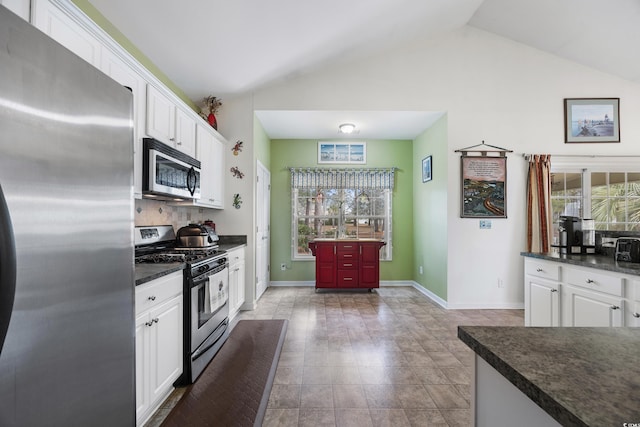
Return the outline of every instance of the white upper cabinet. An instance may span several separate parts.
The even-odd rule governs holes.
[[[224,189],[223,185],[224,175],[224,148],[225,144],[219,141],[207,125],[197,124],[196,130],[197,152],[196,158],[201,161],[201,198],[194,203],[200,206],[221,209],[224,207]]]
[[[52,3],[47,0],[33,0],[32,6],[33,10],[32,13],[33,25],[70,50],[97,68],[100,68],[102,44],[89,30],[83,27],[68,14]]]
[[[146,89],[146,82],[143,77],[139,74],[119,56],[105,48],[102,53],[102,63],[101,70],[122,85],[131,89],[133,96],[134,142],[134,195],[137,199],[142,197],[142,140],[145,121],[146,101],[145,91]]]
[[[147,87],[147,109],[146,134],[195,158],[195,127],[196,121],[160,91],[150,84]]]
[[[30,0],[0,0],[0,4],[6,7],[13,12],[18,15],[26,21],[29,22],[30,18]]]

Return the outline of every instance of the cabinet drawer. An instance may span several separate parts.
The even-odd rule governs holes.
[[[560,264],[553,262],[538,261],[527,259],[525,262],[525,274],[538,277],[543,278],[550,280],[560,280]]]
[[[136,287],[135,292],[135,310],[136,316],[147,310],[155,307],[174,296],[182,293],[183,287],[183,271],[178,271],[142,285]]]
[[[623,296],[623,278],[611,274],[602,274],[593,269],[587,269],[565,268],[566,272],[566,282],[573,285],[613,295],[619,296]]]
[[[359,266],[355,260],[348,260],[350,259],[345,260],[339,259],[338,262],[338,269],[350,270],[351,269],[355,269]]]
[[[340,270],[340,268],[337,272],[337,287],[346,287],[348,288],[353,287],[358,287],[358,270]]]
[[[338,251],[337,254],[337,258],[338,262],[342,261],[347,262],[357,262],[357,255],[358,255],[356,250],[351,250],[349,251],[341,251],[343,252]]]
[[[239,248],[241,249],[236,249],[228,252],[228,259],[230,266],[230,267],[240,263],[244,263],[245,259],[245,252],[244,248]]]

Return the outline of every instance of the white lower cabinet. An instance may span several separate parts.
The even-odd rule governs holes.
[[[562,326],[593,327],[620,327],[623,323],[622,312],[624,305],[624,300],[619,297],[611,296],[587,290],[586,289],[568,285],[564,287],[562,299],[563,299],[563,311],[564,315]]]
[[[528,306],[530,309],[526,311],[525,322],[525,326],[547,327],[560,325],[560,299],[559,284],[527,276],[525,286],[526,298],[528,298]]]
[[[545,260],[525,258],[525,326],[601,327],[640,326],[640,281],[631,276],[615,272]]]
[[[137,425],[143,425],[173,389],[173,383],[183,372],[183,272],[179,271],[136,287],[136,320],[135,324],[136,340],[136,413]]]
[[[229,266],[229,290],[230,312],[230,318],[234,317],[240,309],[245,300],[245,251],[244,247],[228,252]]]

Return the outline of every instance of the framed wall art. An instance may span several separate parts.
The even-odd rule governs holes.
[[[422,182],[424,183],[428,181],[431,181],[432,177],[432,156],[430,155],[422,159]]]
[[[507,157],[475,156],[461,156],[461,176],[462,187],[461,196],[461,218],[506,218],[506,193]]]
[[[318,142],[318,164],[366,164],[366,142]]]
[[[565,143],[591,143],[598,142],[605,143],[620,142],[619,98],[566,98],[564,101],[564,107]]]

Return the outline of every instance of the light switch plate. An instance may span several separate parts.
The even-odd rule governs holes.
[[[482,229],[491,229],[491,220],[480,220],[479,223],[479,228]]]

